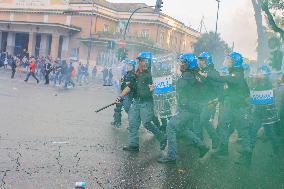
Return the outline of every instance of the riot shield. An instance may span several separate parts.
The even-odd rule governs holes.
[[[250,73],[248,80],[250,89],[250,103],[252,107],[252,110],[256,112],[261,112],[261,119],[262,125],[270,125],[276,123],[280,121],[279,114],[279,113],[276,106],[276,98],[277,88],[275,88],[275,80],[272,78],[275,77],[275,73],[272,73],[268,75],[263,75],[255,69],[255,70],[251,71],[251,75]]]
[[[178,66],[177,61],[177,55],[175,54],[170,54],[166,55],[156,56],[153,60],[152,66],[151,69],[154,86],[154,92],[153,96],[154,100],[154,108],[155,114],[157,117],[164,118],[169,118],[174,115],[175,115],[177,106],[176,97],[176,90],[177,66]]]

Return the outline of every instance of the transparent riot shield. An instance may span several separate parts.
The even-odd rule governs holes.
[[[155,114],[157,117],[164,118],[169,118],[174,115],[175,115],[177,106],[176,97],[176,87],[177,69],[177,55],[175,54],[170,54],[166,55],[156,56],[153,60],[152,67],[151,69],[154,86],[154,106]]]
[[[269,125],[274,124],[280,121],[279,114],[278,110],[276,106],[277,99],[276,94],[278,89],[274,87],[275,85],[273,77],[274,77],[274,73],[272,73],[268,76],[269,75],[263,75],[255,69],[256,70],[253,70],[249,76],[248,81],[250,89],[250,103],[253,111],[257,113],[258,111],[261,116],[260,120],[261,118],[262,125]]]

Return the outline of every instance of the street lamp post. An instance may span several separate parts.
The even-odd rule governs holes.
[[[217,35],[218,30],[218,26],[219,12],[220,4],[220,0],[216,0],[218,4],[217,13],[216,25],[215,32],[216,37]]]
[[[156,7],[154,6],[144,6],[146,7],[141,7],[134,10],[130,16],[125,27],[123,38],[125,41],[126,37],[126,33],[130,22],[134,14],[138,11],[142,9],[151,8]]]
[[[87,64],[89,67],[90,57],[92,45],[92,32],[93,22],[94,6],[94,0],[92,0],[92,7],[90,21],[90,28],[89,33],[88,48],[87,60]]]

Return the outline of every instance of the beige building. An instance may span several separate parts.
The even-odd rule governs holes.
[[[115,58],[116,51],[123,42],[123,34],[126,23],[133,10],[140,7],[146,6],[145,4],[129,3],[111,3],[104,0],[72,0],[68,1],[60,0],[0,0],[0,48],[12,54],[21,53],[23,49],[27,49],[30,54],[38,56],[46,56],[50,55],[54,58],[59,57],[63,59],[73,58],[82,60],[83,62],[87,61],[88,53],[90,51],[90,63],[94,64],[99,61],[101,57]],[[193,50],[192,46],[200,36],[198,32],[186,26],[177,20],[167,15],[154,13],[153,9],[148,8],[140,11],[134,15],[127,32],[126,47],[129,57],[132,58],[136,56],[139,51],[148,50],[154,53],[173,52],[189,52]],[[117,44],[113,49],[110,45],[110,43]]]

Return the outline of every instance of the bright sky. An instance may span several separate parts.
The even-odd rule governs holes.
[[[220,10],[219,21],[218,27],[222,37],[231,47],[234,41],[235,45],[235,50],[241,52],[246,56],[250,58],[255,58],[256,54],[255,52],[257,36],[253,8],[250,0],[221,0],[220,6]],[[211,30],[215,31],[216,16],[217,8],[217,4],[216,0],[163,0],[164,3],[163,12],[183,22],[187,25],[193,27],[191,28],[197,29],[203,15],[205,19],[205,23],[207,30]],[[145,3],[149,5],[155,5],[156,0],[108,0],[108,1],[120,3],[126,2],[139,3]]]

